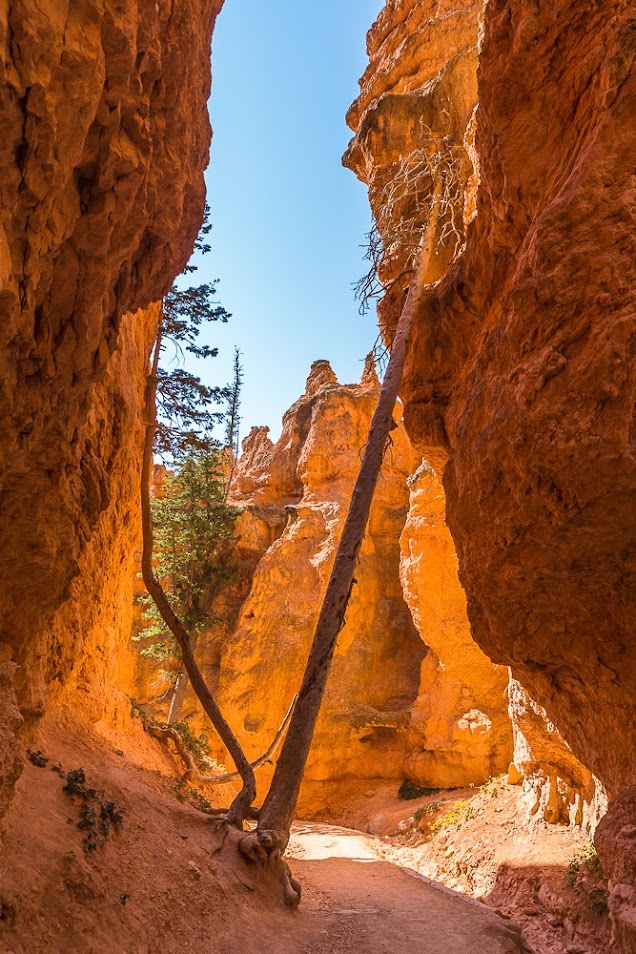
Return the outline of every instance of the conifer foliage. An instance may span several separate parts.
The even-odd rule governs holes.
[[[234,534],[234,524],[240,510],[226,504],[226,471],[225,454],[219,447],[189,448],[175,473],[166,478],[159,494],[154,497],[152,508],[155,543],[155,569],[176,611],[193,638],[215,623],[211,608],[212,596],[221,587],[231,583],[235,573],[230,552]],[[143,621],[145,625],[136,639],[143,642],[142,655],[162,659],[175,656],[178,651],[174,637],[151,598],[147,596],[144,601]]]
[[[243,785],[227,812],[227,821],[239,828],[251,807],[256,793],[254,772],[232,730],[223,716],[200,670],[195,657],[191,631],[181,613],[198,613],[203,605],[197,598],[199,583],[192,582],[198,577],[181,575],[181,563],[176,578],[177,591],[176,598],[169,591],[171,580],[158,574],[154,546],[154,523],[150,491],[155,452],[171,459],[178,473],[185,469],[184,478],[196,485],[194,464],[208,453],[216,456],[222,451],[212,435],[212,425],[219,420],[219,412],[210,411],[210,401],[221,402],[228,393],[223,389],[209,388],[185,367],[179,365],[167,370],[161,363],[162,352],[170,342],[178,358],[188,353],[200,358],[212,357],[216,350],[199,342],[200,329],[209,321],[227,320],[229,314],[213,299],[214,285],[205,284],[184,290],[174,287],[164,301],[160,316],[150,372],[146,388],[146,432],[143,451],[140,490],[143,538],[142,557],[142,575],[147,590],[159,617],[172,636],[181,654],[183,668],[202,707],[227,749],[241,777]],[[186,493],[185,522],[200,529],[199,515],[192,521],[194,505],[205,514],[206,504],[195,490]],[[195,247],[200,253],[210,250],[204,239],[210,229],[206,208],[206,218]],[[194,556],[176,543],[177,560],[194,561]],[[214,562],[219,551],[203,547]],[[183,522],[179,522],[177,538],[185,531]],[[206,534],[214,525],[204,520]],[[170,524],[167,519],[166,532],[170,536]]]
[[[217,355],[218,349],[200,341],[200,331],[213,321],[226,322],[231,316],[215,298],[217,283],[206,283],[182,289],[176,282],[163,301],[154,354],[153,371],[156,377],[156,393],[157,417],[154,440],[154,453],[178,466],[194,450],[208,450],[219,444],[212,435],[215,426],[224,421],[225,413],[214,408],[231,399],[234,382],[226,387],[212,387],[204,384],[198,376],[184,366],[183,358],[190,355],[197,359],[208,359]],[[206,206],[204,222],[195,245],[195,251],[205,255],[211,248],[204,240],[211,228],[209,221],[209,207]],[[186,265],[183,275],[196,271],[195,265]]]

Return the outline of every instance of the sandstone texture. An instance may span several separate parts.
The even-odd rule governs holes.
[[[164,0],[88,0],[80,4],[11,0],[0,7],[0,114],[2,127],[0,201],[0,519],[3,546],[0,558],[1,660],[18,664],[3,670],[3,689],[13,671],[18,706],[29,722],[44,712],[47,696],[73,693],[73,706],[85,706],[93,719],[110,706],[113,642],[129,624],[130,552],[137,535],[136,507],[141,429],[141,398],[156,313],[149,305],[163,295],[187,260],[204,212],[203,170],[207,162],[210,133],[206,107],[210,83],[209,57],[211,30],[221,2],[177,4]],[[16,773],[4,742],[2,772],[9,781]]]
[[[512,754],[512,731],[507,705],[507,669],[493,665],[471,639],[453,544],[444,522],[444,496],[440,483],[428,465],[420,465],[405,434],[399,406],[362,551],[346,625],[342,631],[301,794],[300,815],[341,817],[353,800],[372,795],[375,785],[393,782],[396,790],[403,778],[421,787],[454,787],[482,783],[507,770]],[[299,685],[379,389],[372,362],[368,362],[359,385],[340,385],[327,361],[313,364],[304,394],[284,416],[282,437],[274,445],[266,428],[252,428],[235,469],[230,500],[241,508],[232,558],[237,573],[230,587],[209,596],[209,612],[214,622],[197,640],[197,659],[231,723],[252,759],[266,751]],[[226,760],[191,690],[178,691],[173,705],[174,665],[138,658],[128,692],[152,715],[164,721],[169,713],[208,734],[215,758]],[[258,773],[262,792],[272,772],[267,765]]]
[[[493,661],[508,665],[573,753],[606,786],[611,802],[598,843],[609,874],[616,935],[625,951],[636,947],[635,909],[623,886],[630,866],[621,867],[610,833],[620,840],[636,776],[636,654],[634,650],[634,468],[633,417],[635,383],[633,301],[634,249],[634,31],[630,4],[620,1],[581,6],[568,0],[494,0],[486,5],[478,26],[476,5],[460,5],[473,13],[473,45],[478,41],[476,144],[479,179],[474,218],[467,227],[457,255],[423,304],[413,339],[403,392],[407,429],[416,446],[443,473],[448,523],[455,540],[474,638]],[[452,47],[446,67],[429,54],[433,29],[447,30],[443,3],[388,3],[370,42],[371,65],[351,120],[357,135],[347,160],[372,186],[375,161],[366,146],[386,98],[416,82],[416,96],[428,101],[455,61]],[[405,102],[390,110],[397,150],[419,110]],[[459,106],[445,108],[460,129],[467,111],[466,87],[451,90]],[[408,48],[402,40],[411,18],[422,15],[430,29],[416,30]],[[384,310],[385,327],[394,319],[401,300],[393,291]],[[413,70],[416,56],[430,73]],[[365,164],[350,158],[367,149]]]
[[[257,428],[244,440],[230,501],[245,508],[237,528],[244,557],[246,548],[263,547],[237,618],[198,641],[197,656],[227,718],[239,736],[249,757],[256,758],[268,747],[299,686],[379,388],[371,361],[358,385],[340,385],[327,361],[314,363],[304,394],[285,414],[281,438],[274,446],[264,428]],[[383,468],[344,629],[341,634],[302,789],[299,810],[301,817],[320,815],[382,779],[402,780],[410,706],[417,696],[420,663],[425,651],[404,601],[399,576],[399,538],[408,508],[407,479],[416,461],[403,428],[397,425]],[[199,705],[189,692],[181,712],[198,723]],[[268,764],[259,771],[259,792],[264,793],[273,769]],[[223,749],[212,749],[219,759],[227,758]],[[212,734],[211,746],[219,746]]]
[[[543,819],[549,823],[579,826],[588,833],[593,832],[607,808],[606,793],[598,780],[573,754],[568,745],[548,718],[545,709],[532,700],[516,679],[510,679],[508,690],[510,715],[514,733],[514,753],[508,775],[510,783],[523,785],[527,818]]]
[[[422,663],[418,698],[412,707],[406,768],[408,777],[425,787],[448,788],[481,783],[507,770],[512,751],[512,728],[507,708],[508,670],[494,665],[473,641],[467,616],[465,595],[458,578],[455,549],[445,521],[445,503],[443,489],[432,468],[425,461],[410,479],[410,508],[401,539],[401,576],[405,597],[422,638],[430,650]]]

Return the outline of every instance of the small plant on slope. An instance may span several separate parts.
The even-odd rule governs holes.
[[[435,821],[431,826],[431,834],[434,835],[443,830],[453,827],[458,827],[466,821],[474,817],[476,813],[475,809],[470,800],[456,802],[452,809],[451,809]]]
[[[566,882],[570,887],[587,895],[589,907],[592,913],[596,915],[606,914],[608,910],[608,892],[606,886],[606,881],[602,865],[593,843],[590,842],[578,849],[569,862],[567,871],[565,876]]]
[[[434,814],[442,807],[442,802],[438,800],[439,801],[434,801],[418,808],[414,814],[415,821],[418,822],[430,815]]]

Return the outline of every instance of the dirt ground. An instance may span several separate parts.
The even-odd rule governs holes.
[[[290,853],[291,862],[303,888],[303,901],[297,912],[284,908],[279,884],[239,857],[234,836],[217,831],[209,818],[187,803],[158,745],[144,736],[128,740],[127,752],[67,724],[48,731],[39,741],[35,762],[28,761],[8,816],[0,864],[0,951],[4,954],[179,954],[186,952],[221,954],[331,954],[335,952],[410,954],[517,954],[527,951],[517,927],[488,908],[379,857],[377,841],[362,834],[324,825],[296,826]]]
[[[537,954],[603,954],[610,949],[611,926],[605,903],[605,881],[601,874],[587,870],[585,860],[591,848],[590,837],[579,829],[528,820],[521,787],[509,785],[501,778],[481,787],[435,793],[409,801],[398,799],[396,788],[379,785],[340,815],[340,822],[374,834],[374,851],[385,860],[416,871],[501,911],[522,926],[524,936]],[[447,820],[458,802],[465,806],[447,826],[432,834],[430,826],[443,817]]]

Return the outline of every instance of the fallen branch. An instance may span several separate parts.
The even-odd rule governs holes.
[[[200,771],[194,756],[186,746],[180,734],[176,728],[155,723],[148,723],[145,727],[147,732],[152,736],[162,741],[172,741],[179,755],[187,767],[182,781],[210,784],[224,784],[241,777],[241,773],[237,771],[211,775],[203,775]],[[283,736],[291,718],[297,698],[296,694],[282,721],[271,744],[264,754],[249,764],[253,772],[271,760],[282,742]],[[255,818],[254,814],[248,812],[244,817]],[[210,813],[221,814],[221,810],[214,810]]]

